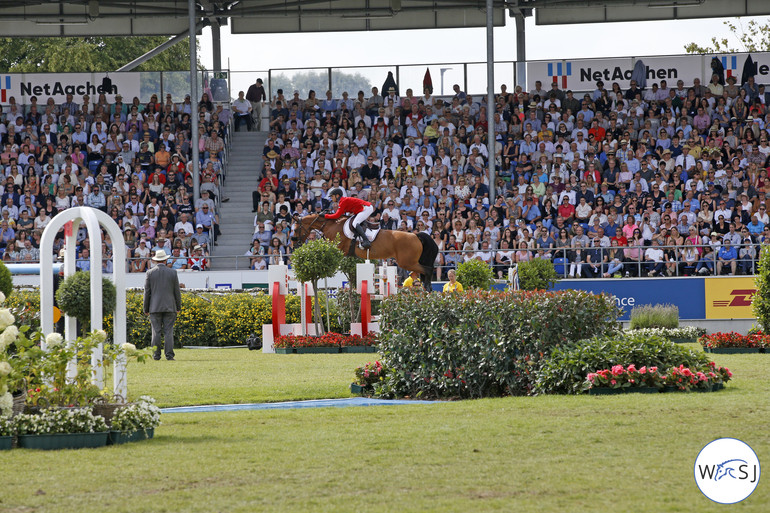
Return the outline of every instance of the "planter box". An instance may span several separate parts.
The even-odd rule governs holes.
[[[693,343],[697,342],[697,338],[693,337],[688,337],[690,338],[675,338],[669,339],[673,342],[676,343]]]
[[[12,448],[13,442],[13,436],[0,436],[0,450],[9,450]]]
[[[278,354],[292,354],[296,351],[295,350],[292,346],[288,348],[276,348],[275,351]]]
[[[712,391],[716,392],[717,391],[724,389],[724,383],[714,383],[712,386]]]
[[[340,353],[340,347],[336,346],[331,347],[300,347],[294,348],[297,354],[335,354]]]
[[[118,445],[127,443],[140,441],[154,438],[154,428],[142,430],[132,432],[110,431],[107,443],[107,445]]]
[[[363,395],[366,389],[364,386],[355,383],[351,383],[350,387],[351,393],[359,395]]]
[[[40,435],[18,435],[18,446],[22,448],[46,450],[67,449],[94,448],[106,446],[109,432],[101,432],[99,433],[50,434]]]
[[[718,354],[740,354],[757,353],[764,352],[764,349],[758,348],[750,348],[732,347],[714,348],[710,348],[704,347],[704,351],[709,353]]]
[[[376,346],[343,346],[341,349],[343,353],[376,353]]]
[[[600,387],[589,389],[589,395],[614,395],[635,393],[654,394],[661,392],[657,387],[630,387],[620,388]]]

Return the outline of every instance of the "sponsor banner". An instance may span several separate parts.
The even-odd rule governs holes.
[[[711,63],[712,57],[718,57],[724,68],[726,77],[737,76],[739,85],[742,72],[746,60],[749,54],[757,65],[757,83],[770,83],[770,52],[759,52],[750,54],[743,53],[735,54],[655,56],[596,59],[577,59],[527,62],[527,91],[534,90],[536,81],[541,81],[544,90],[549,91],[551,83],[557,82],[561,90],[571,89],[575,91],[591,91],[595,89],[597,81],[602,80],[609,91],[613,82],[617,82],[622,89],[627,89],[630,85],[630,81],[636,62],[640,60],[645,64],[648,87],[663,80],[667,81],[669,87],[675,87],[677,80],[683,79],[685,86],[692,86],[694,77],[700,78],[703,86],[709,82],[712,74]]]
[[[739,277],[715,278],[705,278],[705,319],[747,319],[754,318],[752,303],[756,288],[753,277]]]
[[[59,104],[65,102],[67,94],[73,94],[75,103],[82,103],[82,97],[87,94],[93,103],[101,93],[106,93],[108,102],[114,102],[115,95],[122,94],[124,103],[130,104],[133,97],[140,94],[141,72],[132,72],[110,73],[109,77],[112,82],[111,90],[105,90],[102,86],[103,79],[108,75],[102,71],[97,73],[36,73],[14,74],[0,74],[0,103],[9,104],[10,97],[14,97],[18,104],[30,104],[29,98],[35,95],[38,99],[38,104],[43,108],[49,98],[53,98],[55,102]]]
[[[703,302],[704,292],[704,278],[669,278],[667,279],[630,279],[596,280],[592,279],[580,280],[561,281],[556,284],[554,290],[583,290],[597,294],[604,292],[614,296],[616,303],[622,310],[622,314],[618,319],[626,321],[630,320],[630,313],[633,307],[646,304],[671,304],[679,308],[680,319],[702,319],[706,316]]]

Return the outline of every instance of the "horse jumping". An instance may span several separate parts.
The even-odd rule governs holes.
[[[398,266],[407,270],[416,272],[422,275],[422,282],[425,289],[430,291],[435,260],[439,250],[436,244],[429,235],[423,233],[415,234],[406,232],[387,230],[381,230],[369,250],[362,250],[356,243],[354,252],[359,258],[380,260],[391,258],[395,259]],[[310,234],[316,230],[321,232],[326,239],[334,240],[339,236],[338,247],[345,255],[349,254],[352,242],[343,232],[344,223],[348,221],[348,217],[332,220],[327,219],[322,215],[315,214],[302,217],[295,215],[294,237],[300,244],[305,242]]]

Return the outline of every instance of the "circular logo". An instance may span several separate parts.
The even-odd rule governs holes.
[[[695,481],[701,492],[712,501],[723,504],[733,504],[744,500],[755,490],[760,478],[760,465],[757,455],[749,445],[740,440],[732,438],[720,438],[709,443],[700,452],[695,460],[694,471]]]

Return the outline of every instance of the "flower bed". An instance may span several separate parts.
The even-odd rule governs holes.
[[[727,367],[717,367],[714,362],[710,362],[708,367],[705,371],[693,370],[683,365],[672,367],[661,372],[656,366],[649,367],[643,366],[639,368],[632,364],[625,367],[617,365],[609,369],[601,369],[587,375],[584,384],[584,389],[594,396],[597,391],[607,394],[609,390],[621,393],[640,391],[711,391],[721,389],[724,383],[730,380],[733,374]]]
[[[357,335],[346,335],[335,333],[327,333],[321,336],[284,335],[278,338],[273,346],[277,349],[296,349],[345,348],[365,348],[374,347],[377,343],[377,335],[373,333],[368,334],[365,338]]]
[[[700,337],[699,341],[706,352],[723,352],[721,350],[734,350],[729,352],[739,352],[736,350],[746,350],[741,352],[765,352],[770,346],[770,336],[760,331],[749,335],[744,335],[734,332],[719,332],[709,335],[705,335]]]
[[[385,370],[379,360],[374,362],[370,362],[363,366],[359,367],[355,370],[356,381],[351,384],[351,392],[356,394],[365,395],[370,395],[373,391],[373,385],[379,382],[384,378]]]

